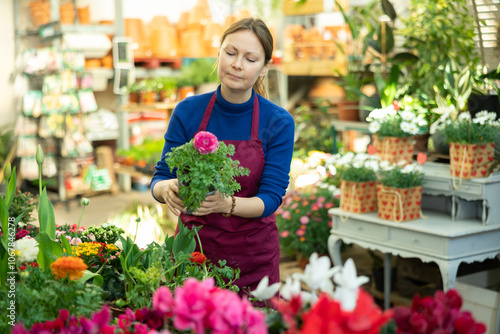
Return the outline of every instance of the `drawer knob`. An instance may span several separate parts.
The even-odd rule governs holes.
[[[418,242],[418,239],[417,238],[413,238],[413,242],[416,243]]]
[[[361,231],[364,229],[362,227],[358,227],[358,230]]]

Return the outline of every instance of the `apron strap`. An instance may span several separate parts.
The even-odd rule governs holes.
[[[258,140],[259,115],[259,104],[257,95],[255,92],[254,97],[254,101],[252,118],[251,135],[251,140]],[[216,93],[214,93],[211,98],[208,104],[201,122],[199,127],[198,132],[206,130],[216,99]]]

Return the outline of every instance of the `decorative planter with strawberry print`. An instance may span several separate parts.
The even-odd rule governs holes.
[[[453,178],[466,179],[486,177],[489,176],[488,170],[494,159],[495,145],[492,141],[491,143],[477,144],[468,144],[450,143],[450,173]]]
[[[376,187],[376,181],[358,182],[341,180],[341,193],[342,195],[340,204],[340,208],[345,211],[356,213],[365,213],[372,212],[377,210]]]
[[[421,215],[421,210],[422,188],[421,186],[409,188],[393,188],[384,186],[381,184],[377,184],[377,191],[378,215],[379,218],[396,222],[402,222],[412,220],[419,219]]]
[[[413,159],[413,151],[414,147],[413,140],[409,137],[380,137],[377,135],[373,135],[373,145],[375,148],[375,154],[381,158],[381,160],[385,160],[391,163],[397,163],[403,160],[409,163],[411,163]]]

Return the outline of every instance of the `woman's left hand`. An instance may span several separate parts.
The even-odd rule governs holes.
[[[232,203],[231,197],[223,197],[221,193],[218,190],[214,195],[208,196],[201,204],[200,208],[195,212],[191,214],[197,216],[202,216],[207,215],[213,213],[226,213],[230,211]]]

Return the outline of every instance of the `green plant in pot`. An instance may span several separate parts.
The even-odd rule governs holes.
[[[212,191],[219,191],[223,196],[229,197],[242,188],[235,178],[241,176],[249,176],[250,170],[239,165],[239,161],[231,158],[235,153],[235,149],[234,145],[227,145],[223,142],[218,140],[214,134],[206,131],[200,131],[190,141],[180,146],[173,148],[171,152],[167,153],[165,160],[170,169],[176,171],[180,187],[179,195],[188,210],[193,212],[197,210],[207,195]]]

